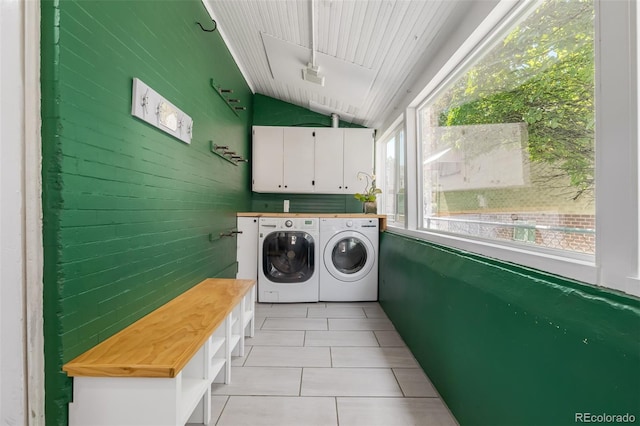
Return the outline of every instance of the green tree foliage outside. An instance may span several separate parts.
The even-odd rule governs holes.
[[[548,0],[514,29],[460,80],[438,103],[443,106],[438,119],[440,126],[525,122],[528,128],[528,150],[531,162],[547,163],[551,172],[540,183],[548,184],[555,179],[568,177],[572,189],[571,196],[574,200],[584,196],[593,196],[594,178],[594,9],[592,0]]]

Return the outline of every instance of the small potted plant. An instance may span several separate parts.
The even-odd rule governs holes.
[[[375,175],[370,175],[364,172],[358,172],[357,176],[359,180],[366,179],[365,189],[363,193],[358,193],[354,194],[355,198],[363,203],[363,213],[377,214],[377,206],[376,202],[377,194],[382,193],[381,189],[376,187],[376,180]]]

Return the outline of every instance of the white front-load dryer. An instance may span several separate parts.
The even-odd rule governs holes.
[[[320,238],[322,265],[320,276],[319,301],[376,301],[378,297],[378,260],[379,222],[378,218],[320,218]]]
[[[319,289],[319,225],[318,218],[290,218],[264,217],[259,219],[258,238],[258,253],[259,257],[258,266],[258,301],[266,303],[293,302],[317,302]]]

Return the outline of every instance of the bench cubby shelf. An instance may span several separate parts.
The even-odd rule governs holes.
[[[244,337],[254,335],[255,280],[207,279],[63,366],[63,370],[74,379],[73,402],[69,404],[69,425],[183,425],[187,423],[207,424],[210,420],[211,383],[216,382],[231,383],[231,355],[244,356]]]

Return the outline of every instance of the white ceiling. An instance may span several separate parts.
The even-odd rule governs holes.
[[[399,114],[394,109],[420,75],[422,67],[458,25],[465,12],[465,1],[445,0],[203,0],[249,85],[254,92],[327,114],[335,112],[343,119],[376,129],[392,114]],[[316,64],[326,83],[322,86],[303,80],[302,71],[311,60],[312,36],[312,3],[314,7],[314,14]]]

